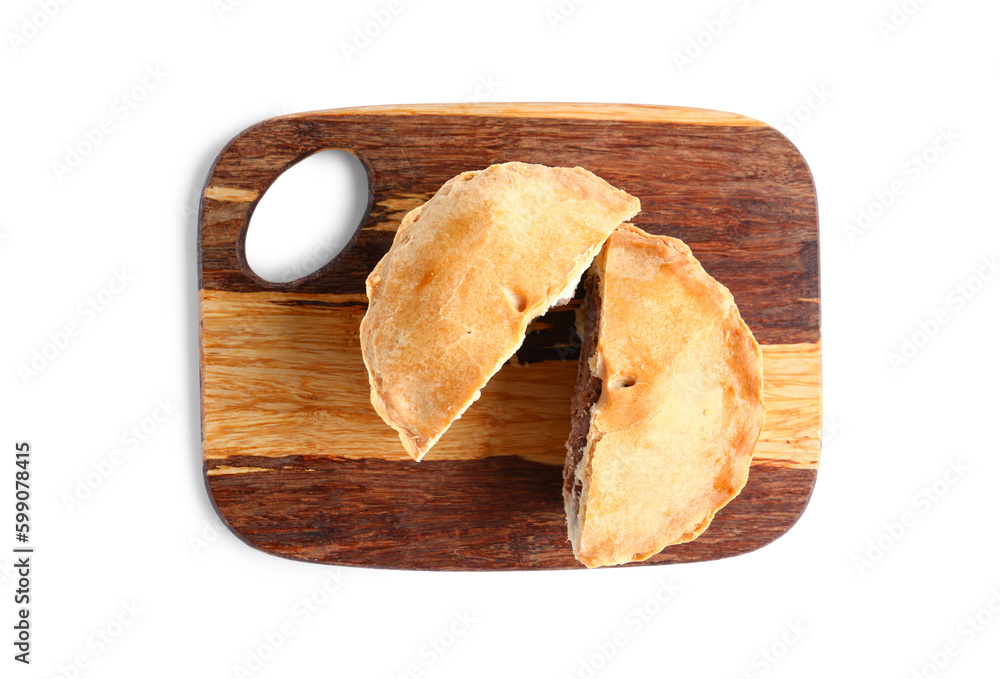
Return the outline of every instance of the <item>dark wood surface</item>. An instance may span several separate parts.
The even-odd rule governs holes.
[[[235,533],[251,546],[289,558],[357,566],[403,569],[468,570],[526,570],[579,568],[567,541],[562,495],[562,469],[510,456],[460,461],[427,459],[419,464],[375,459],[346,460],[318,457],[242,458],[238,465],[278,469],[278,473],[231,474],[208,477],[214,501]],[[768,544],[794,524],[808,503],[816,471],[761,463],[753,468],[751,484],[715,518],[709,529],[694,542],[670,547],[643,564],[692,562],[748,552]]]
[[[267,293],[261,314],[281,313],[289,337],[316,335],[317,314],[342,317],[349,331],[364,308],[364,279],[389,246],[398,220],[456,173],[510,160],[585,167],[641,199],[643,210],[633,221],[644,229],[685,239],[708,271],[733,292],[743,316],[762,345],[811,348],[820,341],[818,239],[815,193],[809,169],[795,147],[776,130],[748,119],[682,109],[643,107],[513,105],[316,112],[268,120],[239,134],[221,153],[205,184],[199,236],[199,280],[201,291],[203,432],[207,488],[221,516],[246,543],[272,553],[303,560],[392,568],[461,569],[578,568],[566,540],[558,466],[531,461],[532,451],[517,449],[472,454],[451,453],[450,458],[416,463],[387,457],[384,431],[373,432],[372,451],[352,443],[348,460],[336,444],[337,428],[327,423],[320,441],[331,441],[304,451],[259,445],[287,425],[255,419],[248,405],[217,404],[228,385],[240,379],[239,355],[251,356],[258,347],[235,325],[210,321],[239,306],[232,302]],[[352,150],[364,163],[370,178],[369,209],[351,243],[328,265],[303,279],[280,285],[261,280],[247,266],[243,244],[253,207],[272,182],[289,166],[326,147]],[[799,400],[775,413],[796,425],[802,437],[786,439],[787,457],[756,460],[745,492],[721,512],[703,536],[692,543],[671,547],[645,563],[687,562],[731,556],[758,548],[785,533],[803,511],[815,480],[818,451],[818,350],[815,361],[801,364],[815,388],[793,395]],[[546,366],[579,358],[569,308],[541,317],[516,358],[518,363]],[[356,379],[360,354],[346,343],[336,365],[320,352],[311,359],[335,390],[337,373]],[[212,436],[226,427],[242,432],[220,444]],[[296,401],[322,401],[323,394],[298,396]],[[807,441],[815,455],[796,457]],[[549,449],[536,457],[548,459],[559,454]],[[308,416],[295,421],[312,426]]]

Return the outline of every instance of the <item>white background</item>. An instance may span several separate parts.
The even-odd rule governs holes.
[[[700,3],[570,2],[402,0],[386,26],[349,60],[343,49],[389,0],[352,3],[292,2],[48,2],[6,0],[1,16],[0,253],[4,374],[0,431],[0,578],[0,676],[385,677],[402,675],[411,664],[425,677],[682,677],[993,676],[1000,665],[997,396],[1000,283],[981,263],[1000,254],[997,218],[990,207],[997,191],[997,3],[908,1],[888,33],[892,1],[819,3],[781,0]],[[447,574],[336,569],[287,561],[252,550],[218,526],[203,486],[200,468],[194,201],[212,160],[227,140],[252,123],[285,112],[385,103],[460,102],[474,98],[496,101],[587,101],[682,105],[735,111],[782,127],[800,148],[815,175],[821,213],[825,439],[819,482],[805,516],[785,537],[755,553],[714,563],[587,572]],[[27,668],[13,661],[13,445],[17,439],[33,443],[33,663]],[[357,206],[350,184],[280,210],[286,226],[312,220],[328,231],[332,213]],[[111,130],[66,174],[53,166],[107,117]],[[116,451],[112,472],[71,512],[64,500]],[[35,376],[22,371],[70,322],[80,329]],[[106,289],[117,270],[130,279],[97,314],[84,315],[78,307]],[[142,442],[130,442],[128,430],[154,414],[158,398],[173,409]],[[901,363],[890,359],[908,339],[922,345]],[[474,619],[455,639],[446,634],[458,614]],[[655,602],[663,583],[679,589],[667,605]],[[138,87],[143,100],[125,111],[120,98]],[[333,596],[322,594],[331,574],[345,579]],[[327,599],[306,617],[301,597]],[[654,611],[640,627],[632,610],[645,606]],[[454,641],[440,657],[426,644]],[[875,217],[857,234],[859,210]],[[298,252],[316,248],[311,234]],[[978,631],[963,620],[980,615]]]

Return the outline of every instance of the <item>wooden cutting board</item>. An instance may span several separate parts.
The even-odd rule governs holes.
[[[199,250],[201,382],[204,472],[209,493],[221,517],[242,540],[263,551],[294,559],[344,565],[433,570],[513,570],[577,568],[566,535],[560,476],[580,346],[572,330],[574,302],[535,320],[521,350],[490,382],[483,394],[420,464],[409,461],[395,433],[373,412],[357,331],[366,309],[364,278],[388,249],[401,218],[459,172],[513,160],[557,166],[583,166],[641,199],[643,211],[633,220],[641,229],[684,239],[709,273],[729,288],[764,351],[767,418],[746,488],[695,542],[670,547],[644,564],[702,561],[745,553],[775,540],[795,523],[808,502],[817,473],[822,430],[817,206],[810,170],[796,148],[775,129],[737,114],[674,107],[556,104],[488,104],[354,108],[290,115],[264,121],[240,134],[224,148],[208,176],[201,203]],[[244,247],[249,219],[258,200],[284,170],[315,152],[330,148],[348,149],[362,161],[371,179],[368,211],[347,248],[324,268],[295,282],[279,284],[262,281],[247,265]]]

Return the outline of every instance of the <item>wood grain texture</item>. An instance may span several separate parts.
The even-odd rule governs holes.
[[[370,405],[367,373],[361,355],[357,332],[367,304],[353,296],[300,294],[285,292],[240,293],[201,291],[204,364],[204,457],[214,460],[240,456],[280,457],[300,455],[409,461],[395,431],[385,424]],[[575,383],[579,348],[571,308],[558,308],[534,321],[521,351],[490,380],[481,397],[433,448],[426,459],[457,460],[512,454],[547,465],[562,466],[570,428],[569,403]],[[818,463],[821,430],[820,395],[820,352],[818,344],[764,346],[767,420],[754,457],[786,466],[815,468]]]
[[[815,343],[819,340],[819,305],[806,300],[819,298],[815,191],[808,168],[793,145],[775,129],[757,124],[727,125],[663,121],[449,115],[446,107],[440,114],[314,114],[272,119],[245,131],[229,144],[212,170],[202,202],[200,287],[243,292],[265,289],[318,293],[364,293],[363,281],[391,243],[394,226],[407,210],[429,198],[447,179],[463,171],[510,160],[586,168],[641,199],[643,210],[632,222],[649,232],[680,237],[697,253],[704,267],[732,291],[746,320],[762,344]],[[247,266],[243,248],[247,223],[256,201],[243,199],[254,193],[259,197],[284,169],[323,148],[345,148],[355,153],[368,169],[371,189],[368,212],[348,249],[320,270],[295,282],[280,284],[264,282]],[[228,193],[241,199],[219,199]]]
[[[713,110],[687,107],[636,105],[570,103],[481,103],[467,104],[383,105],[291,114],[285,117],[314,119],[318,117],[332,118],[355,115],[380,115],[395,116],[418,115],[437,115],[518,118],[543,118],[601,120],[618,122],[625,121],[635,121],[757,127],[766,126],[762,122],[737,114]]]
[[[732,290],[743,316],[764,348],[768,422],[758,444],[748,486],[696,542],[669,548],[646,563],[696,561],[740,554],[772,541],[791,527],[807,503],[816,475],[821,437],[818,242],[815,194],[808,167],[788,140],[767,125],[733,114],[672,107],[504,104],[347,109],[292,115],[266,121],[241,133],[224,149],[210,173],[202,199],[199,240],[203,444],[206,484],[221,516],[244,541],[265,551],[302,560],[394,568],[459,569],[577,568],[566,540],[560,478],[579,343],[572,329],[574,303],[536,319],[522,348],[421,464],[408,461],[396,436],[372,410],[356,332],[365,309],[364,278],[389,246],[401,218],[457,173],[509,160],[585,167],[643,200],[637,226],[684,239],[710,273]],[[248,222],[257,201],[285,168],[324,148],[346,148],[362,159],[370,178],[369,208],[351,243],[329,264],[299,281],[269,284],[251,272],[243,252]]]
[[[207,476],[213,500],[230,527],[248,544],[262,550],[298,560],[398,569],[468,570],[525,570],[583,568],[574,558],[567,538],[561,491],[561,469],[513,457],[495,457],[458,462],[426,459],[420,463],[401,463],[376,459],[336,460],[304,456],[300,458],[245,458],[245,464],[270,468],[273,472]],[[755,463],[744,491],[717,516],[708,530],[695,541],[670,547],[640,565],[701,561],[748,552],[768,544],[794,524],[806,506],[815,478],[815,471]]]

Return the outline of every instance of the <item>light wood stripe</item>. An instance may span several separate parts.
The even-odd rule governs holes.
[[[631,121],[749,127],[767,127],[765,123],[748,117],[732,113],[690,107],[585,103],[477,103],[473,104],[423,104],[399,106],[394,105],[345,108],[289,114],[281,117],[286,119],[365,115],[405,116],[410,115],[498,116],[509,118],[535,117],[617,121]]]
[[[258,199],[259,192],[255,190],[251,190],[227,187],[209,186],[204,190],[204,196],[209,199],[228,202],[252,202]]]
[[[766,345],[762,347],[764,355],[764,391],[767,419],[754,453],[755,462],[764,461],[784,466],[800,468],[816,468],[819,462],[822,434],[821,344]]]
[[[272,472],[277,470],[272,468],[256,467],[244,467],[224,466],[215,467],[206,471],[206,474],[210,476],[216,476],[251,473]]]
[[[433,194],[425,193],[423,194],[402,194],[380,201],[375,204],[385,210],[383,221],[364,227],[362,231],[389,231],[396,232],[403,218],[411,211],[427,202]]]
[[[243,455],[273,457],[298,455],[409,461],[394,431],[381,420],[370,405],[367,374],[360,355],[358,327],[365,310],[365,295],[296,294],[285,292],[239,293],[201,290],[201,308],[203,353],[202,392],[205,459],[223,459]],[[562,465],[569,428],[569,403],[576,376],[574,361],[548,361],[523,365],[508,364],[495,375],[481,397],[437,444],[426,459],[467,459],[514,454],[543,464]],[[764,346],[767,422],[756,449],[755,462],[814,469],[818,464],[822,430],[820,368],[820,347],[817,343]],[[328,305],[345,303],[352,303],[332,313]]]

